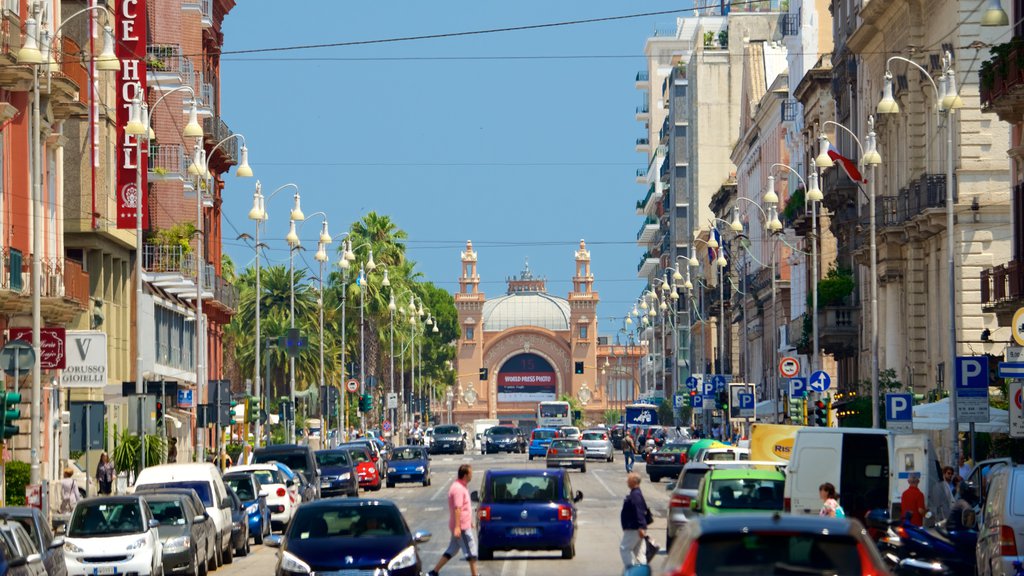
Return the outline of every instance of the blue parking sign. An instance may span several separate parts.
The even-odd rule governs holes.
[[[691,402],[692,408],[697,409],[703,409],[703,403],[704,397],[698,393],[697,395],[691,396]]]

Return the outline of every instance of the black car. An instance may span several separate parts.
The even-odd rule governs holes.
[[[385,500],[343,499],[334,498],[301,505],[283,537],[271,536],[266,541],[269,546],[281,548],[275,572],[276,576],[291,576],[297,574],[323,573],[368,574],[386,573],[390,576],[420,576],[422,566],[416,545],[428,541],[431,535],[426,532],[411,533],[402,514],[394,503]]]
[[[0,519],[0,574],[7,576],[46,576],[47,572],[39,551],[36,547],[34,542],[24,527],[18,521]]]
[[[200,547],[200,557],[206,559],[207,571],[213,571],[218,567],[219,545],[217,536],[218,532],[213,518],[206,511],[206,507],[196,490],[191,488],[170,488],[157,484],[135,486],[135,493],[147,499],[150,494],[175,495],[187,498],[191,501],[194,509],[204,516],[204,521],[200,523],[200,530],[206,535],[202,540],[207,546],[205,554]]]
[[[312,488],[315,499],[320,497],[320,475],[312,449],[308,446],[291,444],[282,444],[255,449],[251,463],[255,464],[275,462],[280,462],[296,472],[301,472]]]
[[[208,556],[209,545],[208,540],[210,532],[205,529],[206,513],[204,508],[196,509],[190,497],[184,494],[144,493],[143,498],[149,506],[154,518],[160,523],[158,531],[162,546],[162,565],[165,574],[183,573],[194,575],[200,574],[204,571]]]
[[[332,450],[319,450],[315,452],[315,457],[321,472],[321,481],[320,490],[322,498],[345,495],[352,497],[358,497],[358,476],[353,462],[349,455],[349,451],[345,449],[334,449]]]
[[[687,462],[687,454],[690,447],[695,441],[683,441],[666,443],[659,449],[650,455],[646,466],[651,482],[657,483],[664,477],[677,478]]]
[[[466,441],[464,432],[456,425],[441,425],[434,428],[434,437],[430,447],[430,454],[447,453],[465,454]]]
[[[2,507],[0,511],[0,516],[19,523],[23,526],[41,553],[44,566],[48,575],[55,576],[66,576],[67,572],[63,551],[63,537],[55,538],[45,518],[38,509],[29,507]]]
[[[501,452],[520,453],[524,453],[526,447],[524,438],[517,428],[509,426],[495,426],[486,430],[483,436],[482,448],[483,454],[488,454]]]
[[[609,436],[613,446],[617,450],[622,450],[622,441],[625,435],[626,429],[623,424],[616,424],[610,429]]]
[[[250,553],[249,536],[249,527],[247,507],[230,485],[225,484],[225,488],[231,501],[232,531],[231,540],[232,548],[236,556],[246,556]]]

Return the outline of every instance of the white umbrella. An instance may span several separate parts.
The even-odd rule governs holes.
[[[913,426],[915,431],[930,430],[947,430],[950,426],[950,401],[948,397],[932,403],[918,405],[913,407]],[[1008,433],[1009,429],[1008,411],[989,407],[989,423],[975,423],[975,432],[998,433]],[[969,432],[969,423],[961,422],[959,426],[961,432]]]

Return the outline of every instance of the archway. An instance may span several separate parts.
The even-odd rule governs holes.
[[[497,374],[496,389],[498,403],[536,403],[542,401],[553,400],[557,399],[557,374],[554,368],[547,359],[535,353],[525,352],[510,357],[502,365]]]

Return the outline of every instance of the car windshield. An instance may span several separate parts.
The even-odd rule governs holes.
[[[353,460],[356,464],[361,463],[367,462],[371,460],[370,456],[366,449],[350,449],[349,452]]]
[[[515,435],[515,430],[510,427],[491,427],[486,433],[493,436],[496,435]]]
[[[576,436],[580,434],[580,432],[578,428],[572,427],[566,427],[561,429],[561,430],[565,435],[569,435]]]
[[[214,506],[209,484],[204,482],[197,481],[193,482],[185,481],[180,482],[173,482],[154,484],[147,484],[145,490],[147,491],[158,492],[162,489],[173,488],[194,489],[199,496],[205,508]]]
[[[137,501],[130,502],[82,502],[75,510],[67,535],[72,538],[80,538],[112,536],[141,533],[145,531],[142,520],[143,514]]]
[[[706,461],[733,461],[737,460],[736,454],[731,451],[723,451],[719,452],[706,452],[704,459]]]
[[[657,453],[667,453],[676,454],[685,453],[689,448],[683,445],[671,445],[667,444],[661,448]]]
[[[399,448],[393,454],[390,460],[419,460],[424,458],[421,450],[416,448]]]
[[[504,475],[497,475],[492,477],[489,489],[490,493],[490,500],[494,502],[547,502],[559,499],[558,482],[557,478],[553,476],[530,475],[526,476]]]
[[[717,508],[724,509],[783,510],[783,498],[784,480],[778,479],[746,479],[730,479],[712,480],[710,488],[709,503]]]
[[[815,533],[811,534],[796,534],[788,533],[707,534],[701,537],[697,543],[696,573],[703,575],[768,574],[862,574],[861,557],[856,539],[844,534]]]
[[[147,498],[147,502],[154,517],[163,526],[181,526],[186,524],[185,511],[180,502],[176,500],[153,500]]]
[[[684,471],[681,481],[681,485],[677,485],[677,489],[685,489],[694,490],[698,489],[700,482],[704,477],[708,469],[691,469]]]
[[[454,434],[459,434],[462,432],[458,426],[450,425],[446,425],[435,428],[435,435],[440,435],[445,434],[449,435]]]
[[[315,506],[300,507],[287,533],[289,542],[305,540],[342,537],[343,538],[388,537],[404,535],[407,530],[400,514],[396,507],[383,505],[362,505],[337,507]]]
[[[255,470],[250,473],[263,485],[274,484],[281,484],[282,482],[278,478],[274,471],[270,470]]]
[[[582,440],[601,440],[606,439],[605,433],[601,432],[584,432],[582,436]]]
[[[247,501],[256,499],[256,495],[251,481],[249,477],[239,476],[232,477],[230,476],[225,476],[224,481],[237,495],[239,499]]]
[[[551,448],[556,449],[573,449],[579,447],[580,445],[579,441],[568,439],[557,439],[552,441]]]
[[[317,463],[321,466],[350,466],[350,461],[347,451],[333,450],[331,451],[320,451],[316,452],[316,457]]]
[[[533,431],[533,439],[550,439],[555,437],[556,432],[553,430],[538,429]]]
[[[307,472],[308,468],[307,457],[305,453],[299,452],[290,452],[292,453],[280,452],[282,453],[258,454],[254,457],[254,463],[265,463],[273,461],[279,462],[287,466],[291,469],[295,471]]]

